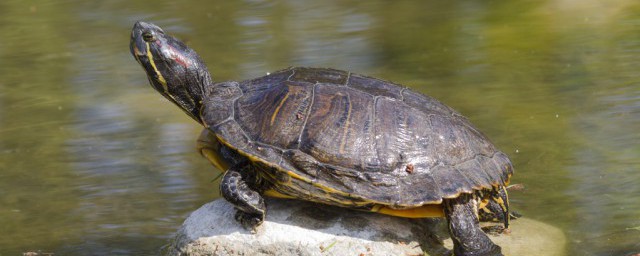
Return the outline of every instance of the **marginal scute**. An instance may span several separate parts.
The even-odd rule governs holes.
[[[513,174],[513,168],[512,164],[508,158],[504,153],[500,152],[496,152],[493,157],[493,159],[495,163],[500,169],[496,170],[499,174],[501,178],[502,184],[503,185],[508,185],[510,176]]]
[[[440,201],[444,194],[440,187],[441,185],[435,179],[431,170],[421,170],[418,167],[418,171],[415,171],[411,174],[399,177],[399,184],[401,200],[396,203],[397,207],[401,207],[422,205],[427,203],[440,202]],[[412,195],[421,195],[419,196],[410,196]]]
[[[317,160],[309,155],[304,153],[297,149],[293,150],[289,150],[284,153],[284,155],[288,160],[291,165],[302,173],[308,175],[312,179],[316,179],[318,175],[319,167],[318,169],[319,164]]]
[[[478,158],[474,157],[453,166],[450,168],[454,168],[471,182],[474,190],[479,190],[483,188],[487,189],[492,188],[493,181],[486,174],[483,170],[484,164],[480,162]]]
[[[269,163],[268,165],[264,165],[264,168],[269,168],[274,169],[281,160],[281,154],[278,150],[271,147],[262,145],[252,141],[246,149],[247,153],[258,156],[262,162]]]
[[[223,143],[226,142],[230,148],[235,149],[240,151],[245,150],[250,146],[250,139],[244,133],[240,126],[237,122],[233,120],[229,120],[218,125],[214,127],[212,127],[212,131],[219,137],[223,140]]]
[[[486,175],[489,179],[491,183],[492,186],[498,186],[503,185],[502,183],[502,179],[498,171],[503,170],[500,166],[496,164],[492,156],[490,156],[478,155],[476,158],[481,165],[481,169]]]
[[[291,68],[262,77],[242,82],[236,85],[233,94],[240,96],[206,101],[202,116],[222,143],[255,163],[264,178],[273,184],[272,190],[284,195],[306,200],[370,210],[374,205],[384,205],[394,209],[402,209],[428,204],[440,204],[443,198],[455,198],[461,194],[506,185],[514,170],[507,156],[495,148],[487,138],[458,113],[434,99],[388,82],[339,70],[306,68]],[[407,171],[409,164],[413,169]]]
[[[448,166],[438,165],[430,169],[435,181],[438,185],[442,191],[443,195],[457,195],[461,193],[469,193],[473,190],[473,186],[470,182],[465,176],[461,175],[452,175],[452,170],[456,170]]]

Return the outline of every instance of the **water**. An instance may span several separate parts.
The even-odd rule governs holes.
[[[30,251],[52,252],[58,255],[108,255],[157,254],[189,213],[219,195],[214,179],[219,173],[195,153],[195,143],[200,127],[149,87],[142,70],[128,52],[129,31],[135,20],[149,20],[186,41],[204,57],[216,81],[245,79],[290,66],[304,65],[345,69],[398,82],[434,96],[466,115],[502,149],[510,155],[517,170],[513,182],[525,184],[525,190],[511,193],[513,208],[530,218],[540,220],[561,228],[569,238],[567,255],[628,255],[640,252],[640,90],[640,2],[630,0],[445,2],[437,1],[289,1],[267,2],[193,1],[188,4],[172,1],[127,1],[92,2],[72,1],[3,1],[0,5],[0,204],[0,255],[16,255]]]

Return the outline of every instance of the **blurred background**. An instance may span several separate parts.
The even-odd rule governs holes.
[[[40,250],[58,255],[131,255],[158,254],[191,211],[218,197],[218,183],[212,180],[220,174],[195,152],[195,142],[201,127],[150,87],[142,68],[135,62],[128,49],[130,30],[136,20],[152,21],[198,50],[217,81],[244,80],[290,66],[311,66],[344,69],[393,81],[433,96],[464,114],[513,160],[516,172],[512,182],[524,184],[525,190],[511,192],[512,208],[528,217],[562,228],[568,238],[567,255],[630,255],[640,252],[640,27],[640,1],[632,0],[392,1],[377,0],[359,1],[35,1],[1,1],[0,7],[0,256]]]

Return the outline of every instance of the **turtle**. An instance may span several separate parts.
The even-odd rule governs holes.
[[[219,185],[221,195],[236,208],[236,221],[249,231],[253,231],[264,222],[266,214],[265,197],[295,199],[408,218],[444,217],[447,221],[450,235],[453,239],[455,255],[501,255],[501,250],[480,227],[479,211],[492,211],[501,217],[505,231],[509,228],[509,204],[506,188],[513,173],[513,167],[507,155],[499,150],[461,114],[437,100],[399,84],[347,71],[327,68],[292,67],[240,82],[231,81],[214,82],[204,62],[196,52],[152,23],[138,21],[131,31],[130,51],[145,71],[151,86],[204,127],[197,142],[199,151],[217,168],[224,172]]]

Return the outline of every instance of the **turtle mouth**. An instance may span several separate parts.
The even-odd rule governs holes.
[[[137,44],[132,40],[132,41],[130,44],[130,49],[131,53],[135,58],[138,63],[140,63],[140,57],[145,56],[146,54],[145,52],[141,51]]]
[[[158,39],[156,39],[156,35],[164,35],[164,31],[159,27],[151,23],[141,21],[137,21],[134,25],[131,33],[130,48],[132,55],[136,56],[136,60],[141,56],[147,55],[149,43],[153,42]]]

